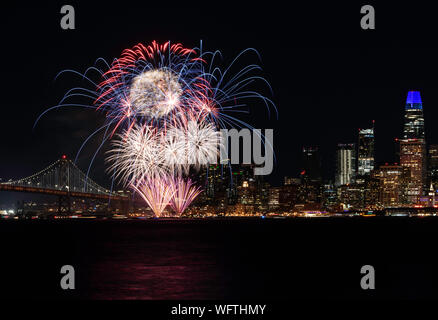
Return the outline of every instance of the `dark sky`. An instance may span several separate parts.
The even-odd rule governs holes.
[[[300,150],[303,145],[321,145],[326,178],[329,178],[334,161],[334,152],[337,142],[356,142],[358,129],[369,126],[372,120],[376,120],[376,156],[378,162],[395,161],[393,139],[401,134],[404,103],[408,90],[421,90],[425,115],[427,142],[438,143],[438,130],[434,126],[438,113],[438,49],[437,27],[432,9],[418,5],[385,7],[375,4],[376,16],[376,30],[366,31],[360,29],[360,3],[318,5],[312,2],[306,5],[268,1],[262,5],[255,2],[194,2],[185,6],[175,6],[168,2],[140,1],[136,2],[120,1],[116,3],[88,1],[84,2],[68,2],[76,9],[76,30],[62,30],[59,24],[61,3],[48,5],[32,4],[2,5],[1,31],[2,35],[2,88],[0,136],[0,178],[19,178],[33,173],[53,162],[64,153],[73,158],[84,140],[103,119],[103,114],[79,109],[66,109],[54,111],[45,116],[33,131],[33,124],[39,114],[49,107],[54,106],[70,87],[85,84],[70,75],[54,81],[56,74],[65,69],[83,71],[100,56],[110,61],[119,55],[123,49],[141,42],[148,43],[153,40],[182,42],[186,47],[197,46],[202,38],[206,50],[221,50],[226,60],[232,58],[245,48],[253,47],[261,53],[263,74],[271,84],[274,92],[273,98],[278,108],[280,118],[268,120],[267,113],[260,104],[254,104],[248,122],[259,128],[274,128],[274,145],[277,162],[271,181],[278,184],[284,175],[297,175],[300,168]],[[91,178],[107,186],[109,180],[104,171],[103,157],[101,153],[91,171]],[[78,165],[84,169],[89,165],[96,142],[82,152]]]

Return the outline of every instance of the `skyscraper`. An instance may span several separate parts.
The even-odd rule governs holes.
[[[374,168],[374,127],[367,129],[359,129],[358,148],[358,175],[364,176],[369,175]]]
[[[318,147],[314,146],[303,147],[302,153],[302,157],[303,167],[302,176],[311,182],[319,182],[322,180],[321,173],[321,162],[320,155]]]
[[[401,166],[406,167],[410,169],[410,175],[408,180],[406,193],[408,198],[408,202],[412,204],[417,203],[422,195],[426,185],[427,170],[426,165],[426,146],[424,128],[424,120],[422,102],[419,91],[409,91],[408,94],[405,107],[405,119],[403,133],[403,139],[400,140],[400,162]]]
[[[326,210],[332,211],[336,211],[339,209],[339,205],[338,200],[337,191],[333,184],[329,182],[325,184],[324,183],[323,188],[322,200],[323,208]]]
[[[301,184],[299,190],[298,202],[307,204],[312,203],[320,203],[321,199],[321,185],[322,181],[321,170],[321,160],[319,151],[319,147],[313,146],[311,147],[303,147],[302,159],[303,165],[303,169],[300,174]]]
[[[356,170],[356,159],[355,144],[351,143],[352,144],[338,144],[337,154],[336,159],[336,174],[335,185],[338,186],[353,183],[355,178]]]
[[[210,166],[203,168],[197,178],[199,184],[204,187],[204,191],[201,193],[196,202],[202,205],[208,205],[218,207],[218,202],[222,202],[221,203],[222,208],[225,204],[222,199],[225,198],[226,191],[224,187],[222,169],[220,165],[210,165]]]
[[[409,91],[408,94],[405,107],[405,111],[403,135],[403,139],[425,139],[423,110],[421,97],[419,91]]]
[[[236,179],[236,186],[238,197],[238,203],[245,205],[254,205],[255,201],[256,191],[256,183],[254,175],[254,165],[250,164],[244,164],[239,166],[241,167],[233,173],[238,179]]]

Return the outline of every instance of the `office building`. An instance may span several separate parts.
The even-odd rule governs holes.
[[[302,154],[302,161],[303,167],[302,174],[302,178],[304,178],[310,182],[321,182],[322,178],[321,173],[321,160],[320,155],[319,148],[315,146],[309,146],[303,147]]]
[[[356,159],[355,144],[338,144],[336,155],[336,174],[335,185],[337,186],[354,183],[356,172]]]
[[[416,204],[427,189],[426,147],[423,110],[422,102],[419,91],[409,91],[408,94],[405,107],[405,118],[403,130],[403,139],[400,140],[400,165],[409,169],[410,173],[407,185],[406,193],[409,203]]]
[[[379,167],[379,169],[375,171],[375,176],[379,181],[379,198],[380,204],[384,207],[393,207],[400,206],[406,203],[406,197],[405,193],[406,189],[406,184],[408,180],[409,176],[409,169],[400,165],[396,164],[386,164]]]
[[[369,175],[374,168],[374,127],[367,129],[359,129],[358,144],[358,167],[357,174],[361,176]]]

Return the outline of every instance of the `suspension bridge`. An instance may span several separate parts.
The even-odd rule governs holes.
[[[85,174],[69,159],[65,155],[44,169],[28,177],[17,180],[0,183],[0,191],[7,191],[33,193],[52,195],[58,196],[58,214],[71,214],[71,198],[82,199],[93,199],[120,202],[129,202],[129,197],[117,194],[101,186],[92,180]]]

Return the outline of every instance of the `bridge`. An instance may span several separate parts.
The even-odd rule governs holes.
[[[129,201],[129,197],[120,195],[102,187],[85,175],[73,162],[64,155],[62,157],[44,169],[28,177],[13,181],[0,183],[0,191],[23,192],[45,194],[58,196],[58,214],[71,214],[71,198],[86,199],[108,200],[119,202],[125,202]]]

